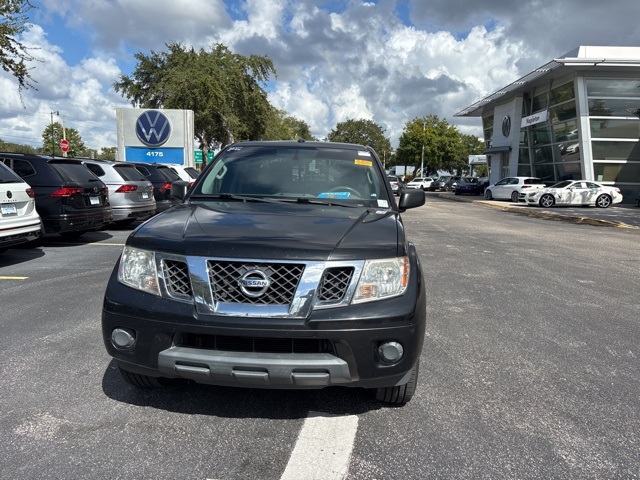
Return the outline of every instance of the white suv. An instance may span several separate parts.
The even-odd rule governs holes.
[[[167,163],[163,164],[160,164],[168,167],[174,171],[180,178],[181,180],[190,182],[191,185],[198,176],[199,172],[193,167],[176,164]]]
[[[34,240],[40,237],[42,229],[41,219],[35,208],[34,192],[27,183],[0,161],[0,253],[4,252],[7,248]]]
[[[524,201],[525,195],[533,190],[547,187],[542,179],[535,177],[507,177],[491,185],[485,189],[485,199],[490,200],[510,200],[515,203],[520,201]]]

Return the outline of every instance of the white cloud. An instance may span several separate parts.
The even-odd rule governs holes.
[[[480,120],[452,117],[455,113],[550,60],[580,45],[597,44],[639,45],[640,29],[635,20],[640,12],[640,2],[610,0],[603,17],[601,0],[539,0],[535,2],[446,0],[400,2],[396,0],[325,2],[302,0],[41,0],[33,21],[39,24],[25,32],[24,41],[39,46],[34,72],[38,91],[25,91],[23,109],[12,77],[0,71],[0,127],[2,134],[38,142],[52,110],[63,112],[69,125],[77,129],[91,147],[115,145],[115,107],[130,105],[111,88],[123,69],[128,73],[134,64],[133,52],[163,51],[166,43],[177,42],[204,48],[220,41],[242,55],[268,55],[274,62],[278,76],[270,85],[269,97],[275,106],[307,122],[315,136],[323,139],[338,122],[351,118],[368,118],[386,128],[395,145],[407,121],[433,113],[460,127],[464,133],[480,134]],[[59,29],[62,23],[71,32],[90,32],[88,43],[72,62],[60,46],[49,43],[45,29]]]

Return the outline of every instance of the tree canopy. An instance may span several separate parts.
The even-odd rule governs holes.
[[[20,93],[25,88],[35,88],[32,84],[36,82],[32,77],[25,63],[36,59],[29,53],[29,49],[16,39],[25,31],[28,25],[28,19],[27,12],[34,7],[30,4],[29,0],[0,0],[0,65],[4,71],[9,72],[17,79]]]
[[[360,119],[349,119],[337,124],[336,128],[329,133],[327,139],[333,142],[339,142],[360,144],[372,147],[380,158],[388,158],[391,151],[391,144],[389,138],[385,137],[383,127],[370,120]]]
[[[90,156],[90,150],[87,149],[82,138],[76,129],[72,128],[63,128],[60,123],[56,122],[47,126],[44,130],[42,136],[43,144],[40,152],[45,155],[51,155],[62,156],[63,152],[60,148],[61,139],[66,138],[69,144],[69,149],[66,156],[73,157],[86,157]]]
[[[412,166],[419,168],[422,162],[422,152],[424,147],[424,165],[425,171],[434,174],[439,170],[454,171],[460,172],[468,166],[468,155],[482,153],[482,142],[476,137],[461,134],[455,126],[449,125],[447,121],[435,115],[429,115],[422,118],[417,117],[407,123],[399,140],[396,163]]]
[[[272,109],[271,115],[269,116],[265,132],[260,139],[265,140],[294,140],[303,139],[312,141],[317,139],[311,135],[309,125],[304,121],[288,115],[283,110]]]
[[[195,136],[202,147],[224,146],[236,140],[258,140],[265,133],[273,108],[268,101],[266,92],[263,87],[272,75],[276,74],[272,59],[255,55],[247,57],[231,52],[225,45],[217,44],[208,50],[188,48],[178,43],[166,44],[168,51],[135,54],[137,64],[132,76],[121,75],[119,82],[114,83],[114,89],[130,100],[133,107],[148,108],[187,109],[193,110]]]

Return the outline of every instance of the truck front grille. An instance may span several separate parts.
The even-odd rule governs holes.
[[[318,291],[318,298],[320,301],[335,302],[342,300],[351,281],[355,268],[347,266],[348,267],[334,267],[325,270]]]
[[[253,263],[217,261],[208,261],[209,278],[215,302],[261,305],[289,305],[293,299],[304,268],[304,264],[274,263]],[[252,271],[261,271],[269,281],[269,286],[264,288],[262,292],[253,291],[253,296],[244,291],[238,282],[243,276]]]

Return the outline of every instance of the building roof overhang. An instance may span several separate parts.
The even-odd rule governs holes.
[[[488,108],[493,108],[496,104],[503,103],[547,81],[562,77],[577,70],[584,71],[602,71],[606,68],[618,71],[631,69],[640,68],[640,47],[601,47],[581,46],[559,58],[553,60],[538,68],[507,86],[475,103],[455,114],[456,117],[480,117]]]

